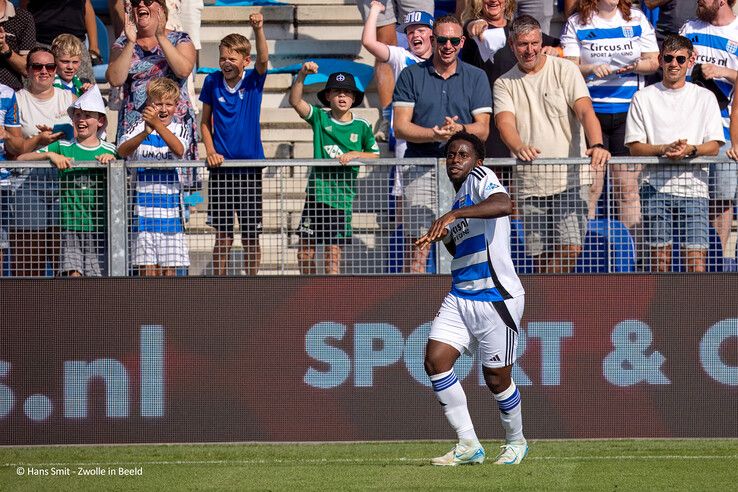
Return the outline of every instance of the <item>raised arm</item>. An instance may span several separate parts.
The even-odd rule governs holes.
[[[123,85],[127,79],[132,59],[137,37],[137,30],[135,25],[132,20],[130,12],[127,8],[124,17],[124,27],[125,43],[122,48],[114,46],[111,51],[111,55],[109,65],[105,75],[110,85],[115,87]]]
[[[187,78],[193,72],[196,56],[196,51],[192,42],[182,42],[175,46],[168,39],[166,33],[166,17],[162,10],[159,9],[157,29],[155,35],[156,39],[160,46],[171,69],[178,78]]]
[[[377,0],[373,0],[370,5],[370,9],[362,34],[362,44],[378,61],[386,63],[389,59],[390,55],[389,47],[384,43],[378,41],[376,33],[377,29],[377,19],[379,14],[385,10],[385,5]]]
[[[250,15],[249,19],[254,31],[256,48],[255,70],[262,75],[267,72],[269,58],[268,45],[263,26],[264,21],[262,13],[255,13]]]
[[[309,61],[304,63],[297,75],[290,91],[289,100],[290,104],[303,119],[307,118],[311,110],[311,106],[303,99],[304,83],[305,77],[310,73],[317,73],[318,69],[318,65],[314,62]]]

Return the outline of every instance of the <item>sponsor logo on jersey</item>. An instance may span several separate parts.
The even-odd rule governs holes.
[[[632,26],[623,26],[622,31],[623,31],[623,35],[627,38],[630,38],[634,36],[634,32]]]
[[[738,49],[738,43],[732,40],[728,40],[726,48],[726,51],[731,54],[735,54]]]
[[[338,145],[326,145],[322,147],[324,148],[324,150],[330,157],[331,158],[335,158],[341,155],[343,155],[343,151],[341,149]]]

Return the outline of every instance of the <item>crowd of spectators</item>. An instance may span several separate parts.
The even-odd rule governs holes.
[[[645,6],[662,10],[655,28],[641,9],[629,0],[567,0],[562,7],[569,17],[560,33],[550,31],[553,1],[499,0],[458,0],[455,14],[435,16],[430,0],[356,1],[365,23],[361,42],[376,59],[375,74],[381,118],[376,129],[350,111],[361,104],[365,94],[350,71],[333,72],[318,97],[324,108],[303,99],[304,77],[319,70],[313,61],[303,64],[289,94],[290,105],[314,129],[314,158],[337,159],[338,165],[310,169],[305,203],[298,229],[300,271],[316,273],[316,248],[325,246],[325,272],[340,273],[342,245],[352,238],[352,215],[359,160],[377,158],[381,140],[394,140],[396,158],[444,157],[446,141],[461,130],[485,140],[488,157],[517,157],[524,165],[494,169],[515,198],[527,252],[540,272],[571,272],[582,251],[588,220],[600,217],[604,183],[611,183],[616,216],[635,237],[641,262],[661,272],[670,269],[674,230],[681,234],[687,271],[704,271],[710,219],[727,253],[737,187],[738,127],[732,91],[738,75],[738,21],[732,10],[736,0],[645,0]],[[208,222],[215,230],[213,272],[226,275],[238,218],[247,274],[259,273],[262,218],[262,169],[220,167],[226,159],[264,159],[260,130],[260,109],[269,60],[263,15],[251,15],[256,51],[242,34],[228,34],[219,45],[219,70],[206,77],[200,96],[202,116],[198,126],[192,76],[199,47],[200,0],[110,0],[110,19],[116,35],[106,76],[111,88],[107,103],[119,111],[116,135],[106,134],[105,104],[95,84],[91,66],[102,61],[91,0],[0,2],[0,110],[3,159],[47,158],[54,167],[0,169],[0,252],[10,251],[12,275],[98,275],[105,272],[98,261],[104,249],[97,235],[104,222],[103,174],[84,169],[70,173],[69,160],[84,155],[108,163],[113,157],[140,160],[196,160],[198,139],[202,138],[209,170]],[[142,275],[172,275],[189,264],[181,204],[184,190],[198,181],[191,171],[155,169],[135,169],[130,180],[136,192],[132,262]],[[432,222],[437,199],[434,170],[409,163],[395,168],[392,193],[410,246]],[[727,162],[705,168],[694,165],[607,165],[611,156],[657,156],[678,160],[721,153]],[[410,247],[405,261],[407,272],[425,272],[428,250]],[[539,165],[537,158],[590,157],[590,166]]]

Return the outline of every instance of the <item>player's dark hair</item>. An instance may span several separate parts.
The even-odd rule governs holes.
[[[481,139],[475,135],[466,131],[460,131],[451,136],[444,148],[444,154],[447,154],[448,149],[452,142],[459,140],[463,140],[471,143],[475,154],[475,158],[483,160],[485,159],[485,146]]]

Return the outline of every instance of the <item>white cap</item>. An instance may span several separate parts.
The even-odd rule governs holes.
[[[72,103],[67,110],[69,116],[71,119],[75,109],[80,109],[86,111],[93,111],[106,116],[106,110],[105,103],[100,92],[98,85],[94,85]]]

